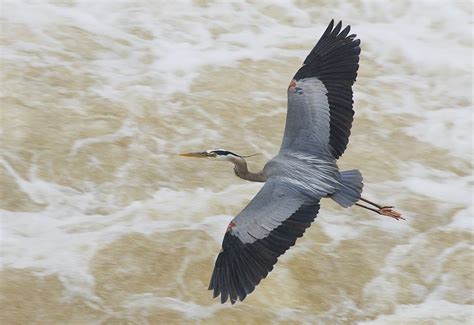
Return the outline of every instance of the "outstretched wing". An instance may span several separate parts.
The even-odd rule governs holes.
[[[262,279],[271,271],[279,256],[283,254],[288,248],[294,245],[297,238],[302,236],[305,231],[316,217],[319,210],[319,201],[313,202],[306,202],[301,194],[292,190],[291,186],[278,179],[269,179],[252,201],[231,221],[225,234],[222,245],[222,249],[217,258],[212,276],[210,281],[209,290],[214,290],[214,298],[221,294],[221,302],[225,303],[229,297],[232,304],[238,299],[243,300],[248,294],[252,292]]]
[[[285,131],[281,151],[287,150],[304,152],[315,155],[330,155],[337,159],[342,155],[348,144],[354,113],[353,109],[352,86],[356,79],[360,52],[360,40],[355,39],[355,34],[348,35],[350,30],[350,26],[345,27],[341,32],[342,21],[335,26],[332,20],[321,38],[307,57],[303,65],[296,73],[288,88],[288,110]]]

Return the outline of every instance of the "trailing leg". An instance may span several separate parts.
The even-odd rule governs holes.
[[[361,197],[360,200],[369,204],[377,208],[373,208],[360,204],[361,203],[356,203],[356,205],[374,212],[380,215],[388,216],[397,220],[401,220],[399,219],[405,220],[398,211],[394,210],[393,211],[394,206],[383,206],[370,201],[366,199]]]

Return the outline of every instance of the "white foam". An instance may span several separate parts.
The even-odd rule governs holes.
[[[439,300],[418,304],[397,306],[394,313],[390,315],[385,315],[379,316],[373,321],[360,322],[359,324],[371,325],[380,324],[404,324],[411,323],[434,322],[441,324],[467,324],[474,321],[474,313],[472,309],[472,306],[453,303],[445,300]]]
[[[460,204],[469,206],[472,202],[471,183],[473,179],[472,175],[461,177],[451,172],[428,168],[414,163],[411,167],[411,171],[407,172],[412,176],[404,178],[403,185],[409,190],[419,195],[429,196],[432,198],[441,202],[447,202]]]
[[[439,108],[431,111],[425,115],[422,121],[404,129],[408,134],[437,147],[444,149],[454,156],[466,159],[472,154],[473,144],[472,139],[473,121],[472,106],[460,109],[456,107]]]
[[[461,231],[469,231],[474,234],[474,208],[472,205],[468,208],[460,211],[454,216],[453,221],[446,226],[446,229],[449,229]]]
[[[131,295],[122,305],[129,310],[142,312],[149,310],[154,310],[157,306],[176,311],[181,313],[190,319],[205,318],[210,316],[217,311],[224,308],[228,308],[227,306],[218,304],[213,304],[209,306],[204,306],[191,302],[186,302],[179,299],[168,297],[155,297],[151,294],[145,293],[147,294],[139,294]]]

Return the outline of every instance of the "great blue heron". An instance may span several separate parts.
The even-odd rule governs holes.
[[[336,162],[346,149],[353,119],[352,86],[356,79],[360,52],[360,43],[355,34],[349,35],[350,25],[341,30],[342,21],[335,26],[333,19],[321,37],[291,81],[287,90],[288,104],[286,123],[282,144],[278,155],[266,163],[262,171],[252,172],[248,170],[245,157],[223,149],[219,149],[180,154],[184,156],[233,162],[235,174],[243,180],[266,183],[253,199],[228,225],[209,285],[209,290],[213,290],[214,298],[221,294],[221,302],[225,303],[229,297],[232,304],[238,299],[243,300],[273,268],[278,259],[305,231],[316,217],[320,207],[320,198],[329,197],[345,208],[355,205],[398,220],[404,218],[390,206],[382,206],[361,197],[363,187],[362,176],[359,170],[339,171]],[[359,199],[371,206],[360,204]]]

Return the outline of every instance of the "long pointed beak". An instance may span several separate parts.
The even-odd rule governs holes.
[[[203,151],[205,152],[194,152],[184,153],[180,153],[179,156],[187,157],[200,158],[207,158],[208,156],[207,152]]]

